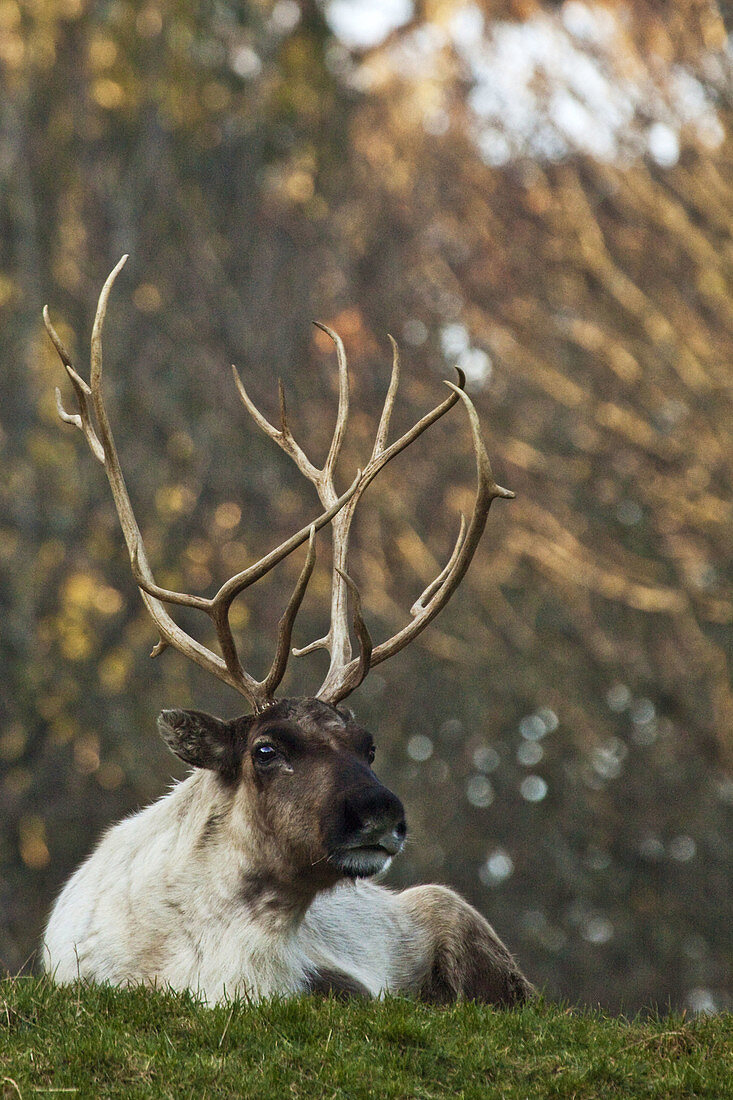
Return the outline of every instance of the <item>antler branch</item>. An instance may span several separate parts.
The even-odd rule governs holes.
[[[477,483],[472,516],[467,528],[465,518],[461,516],[461,529],[453,552],[448,563],[438,576],[428,587],[412,608],[412,621],[389,639],[374,648],[371,655],[371,668],[397,653],[413,640],[442,610],[462,580],[469,566],[484,530],[491,504],[495,498],[514,499],[515,494],[497,484],[481,436],[479,420],[474,405],[463,389],[446,382],[465,406],[468,415],[476,461]],[[342,670],[341,683],[337,689],[338,699],[344,698],[361,682],[359,661],[353,661]]]
[[[332,522],[333,566],[330,627],[326,635],[293,652],[299,657],[321,648],[327,649],[331,658],[327,675],[317,697],[334,702],[343,699],[361,682],[370,667],[398,651],[423,629],[442,608],[464,575],[479,540],[493,496],[514,496],[495,484],[481,439],[474,407],[464,392],[465,376],[457,367],[459,385],[448,384],[453,393],[388,447],[387,440],[400,377],[399,347],[390,335],[393,352],[392,372],[370,459],[364,469],[357,490]],[[413,621],[393,638],[373,649],[361,612],[361,603],[357,587],[347,572],[349,536],[354,512],[362,494],[384,466],[455,405],[462,398],[469,412],[479,472],[479,485],[473,518],[468,529],[463,518],[458,540],[448,563],[412,608]],[[234,367],[235,382],[244,405],[259,427],[289,455],[303,474],[315,486],[322,504],[326,505],[335,499],[334,467],[340,451],[348,418],[349,395],[347,363],[343,345],[338,335],[325,325],[315,322],[333,341],[336,347],[339,373],[339,400],[336,424],[326,461],[320,469],[313,463],[295,440],[288,426],[283,388],[279,383],[281,427],[277,429],[257,410]],[[354,610],[354,629],[360,645],[360,655],[352,661],[347,602],[350,593]]]
[[[142,537],[127,490],[102,392],[102,333],[111,290],[128,257],[124,255],[106,280],[99,298],[92,331],[90,385],[74,369],[69,354],[50,320],[48,308],[44,308],[44,323],[75,390],[79,414],[67,414],[57,389],[57,407],[61,419],[82,431],[93,454],[105,469],[129,554],[133,576],[160,637],[151,655],[155,656],[168,646],[173,647],[247,698],[256,711],[272,702],[273,693],[284,675],[294,620],[302,600],[315,563],[315,533],[332,520],[358,490],[360,473],[346,492],[333,500],[320,516],[250,567],[229,579],[212,598],[170,591],[156,584],[148,562]],[[261,682],[244,670],[239,659],[229,620],[230,605],[241,592],[263,576],[307,540],[309,544],[307,560],[280,625],[276,655],[269,673]],[[164,608],[164,602],[204,611],[213,621],[223,656],[214,653],[179,627]],[[90,398],[96,422],[95,429],[89,405]]]
[[[397,343],[390,337],[393,353],[392,372],[370,458],[344,494],[337,494],[334,478],[347,427],[350,395],[346,354],[339,335],[318,321],[316,325],[332,339],[337,352],[339,393],[336,422],[324,466],[315,466],[294,438],[288,424],[284,389],[279,382],[280,428],[276,428],[255,408],[234,366],[234,381],[242,402],[258,426],[289,455],[306,478],[316,487],[323,513],[252,565],[226,580],[212,598],[165,589],[155,582],[126,486],[102,392],[102,336],[110,292],[128,257],[124,255],[106,280],[100,295],[92,329],[90,384],[86,383],[73,367],[71,358],[44,308],[44,323],[75,391],[78,413],[67,413],[56,390],[59,417],[82,432],[95,458],[105,469],[130,558],[132,574],[159,635],[152,657],[170,645],[247,698],[256,711],[269,705],[285,673],[293,627],[315,565],[315,536],[324,525],[332,524],[333,558],[330,626],[327,634],[293,653],[301,655],[323,647],[330,653],[329,669],[316,697],[336,703],[346,697],[364,678],[370,669],[405,647],[440,612],[464,576],[481,537],[492,501],[497,497],[512,498],[514,494],[496,484],[481,436],[477,414],[464,389],[466,376],[458,369],[458,385],[448,382],[451,394],[390,445],[386,445],[400,377],[400,358]],[[468,416],[476,462],[477,486],[472,517],[467,525],[463,516],[456,544],[448,562],[412,607],[412,621],[390,638],[375,647],[363,618],[360,594],[347,569],[350,529],[355,509],[363,493],[383,467],[461,400]],[[307,558],[278,627],[276,652],[267,675],[259,682],[242,667],[228,617],[235,598],[307,541]],[[166,609],[166,604],[191,608],[206,613],[213,622],[222,655],[213,652],[179,627]],[[360,654],[353,659],[347,600],[352,601],[353,627]]]

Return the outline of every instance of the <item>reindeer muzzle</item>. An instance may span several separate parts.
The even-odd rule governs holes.
[[[386,868],[403,847],[406,834],[404,809],[399,799],[383,785],[377,784],[352,791],[345,797],[342,809],[340,836],[333,848],[328,861],[350,877],[370,876]]]

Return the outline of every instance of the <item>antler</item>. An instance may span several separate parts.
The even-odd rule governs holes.
[[[156,656],[170,645],[246,697],[257,712],[270,705],[285,672],[295,620],[315,564],[315,533],[332,522],[333,566],[330,627],[327,634],[294,653],[299,656],[323,647],[330,653],[329,671],[316,696],[336,704],[359,686],[371,667],[394,655],[420,633],[445,605],[464,576],[481,537],[493,498],[514,498],[514,494],[496,484],[482,440],[476,410],[464,390],[465,375],[456,367],[460,384],[446,383],[453,393],[388,447],[387,439],[399,381],[400,363],[398,347],[392,337],[393,361],[391,378],[370,459],[344,494],[338,495],[333,479],[348,420],[349,385],[346,355],[340,337],[327,326],[315,322],[335,343],[339,375],[339,401],[335,428],[324,467],[315,466],[296,442],[288,425],[283,385],[279,382],[280,428],[275,428],[252,403],[234,366],[234,380],[243,403],[259,427],[285,451],[315,487],[325,510],[312,522],[254,564],[228,579],[211,598],[164,589],[155,582],[127,491],[102,394],[102,332],[110,291],[128,256],[123,256],[106,280],[99,299],[92,332],[90,385],[79,376],[44,307],[44,324],[74,387],[79,413],[68,414],[56,389],[57,408],[61,419],[79,429],[107,475],[130,558],[133,575],[160,637],[151,655]],[[354,512],[361,495],[383,467],[461,400],[468,414],[477,466],[477,488],[472,517],[467,526],[464,517],[450,561],[412,607],[412,622],[375,648],[362,615],[359,591],[347,571],[349,536]],[[266,676],[259,682],[241,666],[228,616],[235,598],[308,540],[307,558],[279,626],[275,657]],[[205,612],[214,624],[222,656],[218,656],[180,628],[163,604],[185,606]],[[352,597],[354,631],[359,643],[359,656],[352,659],[348,612],[348,594]]]
[[[57,408],[61,419],[82,431],[94,456],[103,466],[107,475],[129,554],[134,578],[140,589],[144,603],[161,637],[151,655],[156,656],[170,645],[246,697],[255,710],[262,710],[272,702],[275,690],[283,678],[290,648],[292,628],[315,563],[315,533],[335,518],[357,492],[361,479],[360,471],[346,493],[331,498],[320,516],[253,565],[227,580],[212,599],[166,590],[155,583],[121,469],[102,393],[102,331],[111,288],[128,257],[124,255],[107,279],[100,295],[92,332],[90,385],[74,369],[69,354],[50,321],[48,307],[43,308],[44,323],[75,390],[79,414],[68,414],[63,407],[60,391],[56,390]],[[244,670],[239,659],[229,620],[229,611],[235,598],[306,541],[308,545],[307,558],[286,610],[279,624],[276,652],[271,668],[263,680],[258,681]],[[180,628],[165,609],[164,603],[194,608],[207,613],[214,623],[222,655],[212,652]],[[91,414],[90,399],[96,425]]]
[[[400,362],[397,344],[390,335],[393,352],[392,374],[371,456],[352,495],[332,521],[333,567],[330,628],[327,635],[294,652],[297,657],[322,647],[330,652],[330,666],[316,697],[335,703],[341,701],[361,683],[370,668],[398,652],[423,630],[445,605],[465,574],[483,532],[491,503],[496,497],[511,499],[515,494],[496,484],[481,437],[478,418],[474,407],[464,390],[465,377],[458,367],[459,385],[446,383],[454,393],[387,448],[386,443],[400,376]],[[467,527],[463,516],[456,545],[447,565],[412,607],[412,621],[390,639],[374,647],[362,615],[359,591],[347,572],[349,534],[354,512],[362,493],[385,465],[459,401],[463,402],[468,413],[477,465],[477,489],[472,517]],[[295,440],[288,425],[283,387],[279,382],[280,428],[275,428],[259,411],[249,397],[235,368],[234,379],[245,407],[260,428],[290,456],[301,471],[315,486],[323,507],[332,507],[337,499],[334,483],[334,468],[340,452],[348,417],[349,387],[346,356],[341,339],[332,329],[315,322],[335,343],[339,373],[339,398],[336,425],[324,467],[316,468]],[[354,628],[360,647],[359,657],[353,660],[348,621],[347,592],[352,594]]]

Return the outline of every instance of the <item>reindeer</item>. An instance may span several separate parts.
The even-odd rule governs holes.
[[[124,481],[102,393],[102,332],[110,291],[127,257],[109,275],[100,296],[92,332],[90,385],[79,376],[45,309],[45,325],[75,390],[79,412],[68,414],[56,389],[60,419],[80,429],[108,477],[136,583],[160,637],[152,656],[171,646],[243,695],[252,711],[229,722],[195,710],[165,710],[158,719],[158,729],[173,752],[194,769],[157,802],[111,828],[64,887],[50,915],[42,950],[45,969],[61,983],[80,978],[115,984],[144,983],[194,991],[211,1003],[236,994],[256,998],[310,991],[376,997],[386,992],[404,993],[438,1004],[464,998],[504,1006],[520,1004],[533,990],[488,922],[453,890],[432,884],[394,892],[369,880],[386,869],[403,847],[406,831],[403,805],[373,774],[373,738],[341,704],[373,667],[405,648],[442,609],[463,578],[481,537],[492,499],[514,497],[495,483],[462,372],[447,398],[392,444],[386,444],[400,373],[399,352],[393,339],[393,371],[370,459],[344,494],[334,488],[334,472],[347,425],[349,394],[346,354],[338,334],[321,324],[337,351],[339,392],[336,426],[324,466],[314,466],[291,434],[280,383],[280,428],[273,426],[252,403],[235,368],[234,380],[245,409],[315,486],[323,509],[318,517],[257,562],[227,580],[211,598],[164,589],[154,579]],[[359,591],[346,570],[350,527],[357,501],[381,469],[460,400],[467,412],[476,461],[477,486],[472,518],[462,525],[449,562],[414,605],[410,622],[389,639],[374,646],[362,614]],[[259,682],[241,665],[228,615],[235,598],[306,542],[306,561],[279,624],[275,655],[268,673]],[[333,566],[329,633],[294,653],[299,656],[324,647],[331,656],[326,678],[313,698],[274,698],[285,672],[294,621],[314,567],[316,533],[332,524]],[[221,654],[208,649],[176,624],[166,606],[194,608],[212,618]],[[348,610],[350,597],[358,654],[353,657]]]

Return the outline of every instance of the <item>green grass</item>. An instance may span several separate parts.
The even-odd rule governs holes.
[[[4,1098],[31,1097],[205,1097],[286,1098],[367,1098],[411,1100],[439,1098],[522,1100],[540,1098],[708,1097],[717,1100],[733,1097],[733,1017],[665,1017],[632,1020],[540,1002],[518,1011],[500,1012],[471,1004],[436,1010],[398,997],[381,1002],[344,1002],[306,997],[254,1006],[242,1001],[207,1009],[187,995],[91,986],[56,987],[43,978],[0,980],[0,1089]]]

